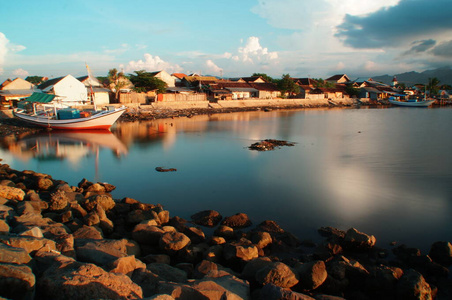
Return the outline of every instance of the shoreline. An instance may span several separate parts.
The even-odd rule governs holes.
[[[360,104],[334,104],[330,103],[322,104],[310,104],[306,105],[300,104],[281,104],[269,105],[247,106],[242,105],[231,107],[198,107],[195,105],[186,105],[174,104],[169,103],[167,106],[163,105],[153,107],[150,105],[125,105],[129,108],[117,121],[124,122],[145,121],[159,119],[186,117],[191,117],[197,115],[203,115],[224,114],[236,112],[259,111],[288,110],[322,108],[347,108],[365,106],[384,106],[388,104],[371,105],[366,103]],[[14,119],[11,109],[6,111],[0,111],[0,138],[4,138],[9,136],[14,137],[46,131],[47,129],[27,124],[18,120]],[[85,106],[90,109],[93,106]],[[115,106],[121,106],[116,103]]]
[[[12,169],[6,164],[0,164],[0,254],[0,296],[24,299],[85,299],[89,298],[134,299],[221,299],[228,296],[237,299],[410,299],[416,295],[422,295],[424,299],[449,299],[452,294],[452,279],[449,272],[452,261],[452,246],[450,242],[439,241],[432,244],[428,254],[424,254],[418,249],[403,245],[392,245],[392,249],[376,247],[377,237],[351,228],[346,231],[330,227],[319,228],[318,232],[324,240],[318,243],[301,240],[269,219],[253,225],[247,215],[242,213],[224,217],[219,212],[208,210],[195,213],[189,221],[172,215],[160,204],[146,204],[131,198],[113,199],[110,193],[117,187],[104,183],[95,183],[82,179],[77,186],[69,186],[66,182],[47,175],[28,170],[20,171]]]

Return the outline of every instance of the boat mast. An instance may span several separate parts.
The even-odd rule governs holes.
[[[91,73],[91,71],[87,64],[85,63],[87,69],[89,85],[90,87],[90,96],[92,103],[94,107],[94,111],[97,111],[97,109],[95,101],[95,95],[93,89],[92,83],[93,79],[93,77]]]

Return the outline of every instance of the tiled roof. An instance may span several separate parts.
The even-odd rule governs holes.
[[[182,79],[187,76],[186,74],[182,73],[175,73],[171,74],[171,75],[179,79]]]
[[[39,89],[43,90],[50,86],[54,85],[63,79],[65,77],[57,77],[59,78],[50,79],[39,85],[38,86]]]

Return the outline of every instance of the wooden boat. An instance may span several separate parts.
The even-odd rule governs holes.
[[[431,105],[436,100],[408,100],[404,101],[393,99],[390,98],[389,101],[391,104],[400,106],[411,107],[427,107]]]
[[[67,109],[55,109],[56,113],[42,112],[36,112],[36,111],[29,113],[22,109],[17,109],[13,111],[14,116],[18,119],[27,123],[43,127],[62,130],[86,130],[99,129],[108,130],[126,110],[126,106],[109,110],[96,111],[85,115],[79,113],[78,115],[72,118],[63,118],[59,117],[61,112],[72,111]]]

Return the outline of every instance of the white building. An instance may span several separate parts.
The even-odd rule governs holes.
[[[53,94],[56,96],[54,101],[61,102],[62,104],[71,105],[83,104],[88,103],[87,90],[84,84],[77,79],[71,75],[66,75],[68,76],[52,79],[51,79],[39,85],[38,88],[44,92],[44,93]]]

